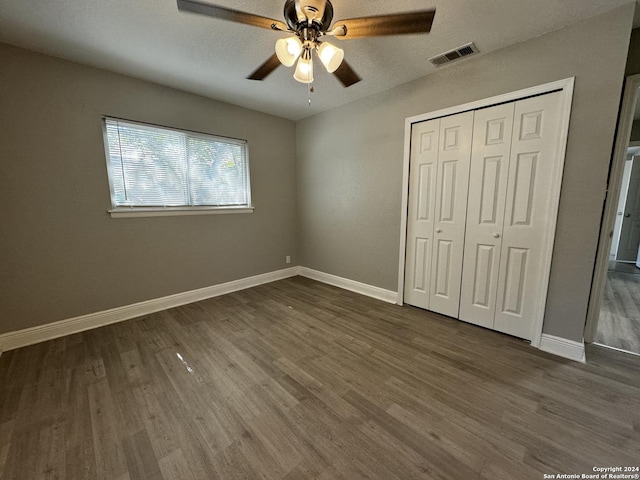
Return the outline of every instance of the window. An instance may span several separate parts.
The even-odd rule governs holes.
[[[109,211],[114,216],[155,215],[188,213],[226,213],[234,211],[252,211],[250,193],[247,147],[246,141],[166,128],[105,117],[104,122],[104,133],[107,164],[113,209]]]

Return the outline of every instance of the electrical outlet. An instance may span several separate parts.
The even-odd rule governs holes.
[[[290,264],[291,262],[291,258],[290,256],[286,256],[285,260],[286,264]]]

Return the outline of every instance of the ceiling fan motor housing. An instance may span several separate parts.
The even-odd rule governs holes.
[[[284,17],[289,28],[297,32],[303,27],[308,26],[317,28],[321,33],[328,30],[333,19],[333,7],[330,0],[286,0],[284,7]]]

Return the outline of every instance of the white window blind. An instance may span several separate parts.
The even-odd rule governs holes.
[[[113,207],[250,207],[249,173],[246,141],[219,137],[203,134],[137,123],[109,117],[104,117],[105,144],[112,201]]]

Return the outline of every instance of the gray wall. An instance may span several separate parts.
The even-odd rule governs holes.
[[[640,141],[640,120],[634,120],[633,124],[632,125],[632,129],[630,139],[631,142],[635,142]]]
[[[632,32],[629,44],[627,61],[625,74],[626,76],[638,74],[640,73],[640,28],[632,29]]]
[[[578,341],[582,339],[607,178],[633,15],[633,5],[628,5],[600,16],[490,54],[447,67],[432,75],[299,122],[297,128],[299,227],[301,263],[307,267],[396,291],[400,229],[404,118],[568,77],[576,77],[574,99],[544,329],[545,333]]]
[[[280,148],[295,143],[295,126],[293,122],[145,82],[0,44],[0,203],[2,207],[0,234],[0,333],[7,332],[285,268],[285,255],[291,255],[296,263],[296,175],[295,152]],[[216,215],[128,219],[112,219],[107,213],[110,201],[100,118],[103,114],[249,140],[253,200],[257,210],[252,214]]]
[[[625,74],[628,76],[631,75],[635,75],[640,73],[640,29],[637,28],[632,30],[628,54],[626,70]],[[640,141],[640,120],[635,120],[632,126],[632,130],[630,140],[633,141]]]

